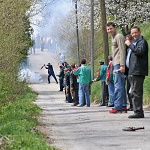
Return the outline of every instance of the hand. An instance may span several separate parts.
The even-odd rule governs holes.
[[[129,40],[126,40],[125,43],[128,47],[131,43]]]
[[[120,69],[119,68],[120,72],[123,72],[121,73],[125,72],[125,66],[123,65],[119,67],[121,68]]]

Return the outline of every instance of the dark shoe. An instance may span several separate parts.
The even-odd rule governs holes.
[[[134,114],[129,116],[127,117],[129,118],[144,118],[144,114]]]
[[[127,108],[125,107],[122,108],[122,113],[127,113]]]
[[[77,107],[84,107],[82,105],[78,104]]]
[[[126,110],[128,111],[133,111],[133,107],[132,109],[131,107]]]
[[[70,106],[77,106],[79,104],[75,103]]]
[[[109,110],[109,113],[115,114],[118,113],[122,113],[122,111],[120,110],[118,110],[114,108],[111,109],[113,110]]]
[[[114,104],[110,104],[110,105],[107,106],[109,107],[114,107]]]
[[[60,92],[64,92],[61,90],[57,91]]]
[[[98,106],[105,106],[105,104],[101,104]]]

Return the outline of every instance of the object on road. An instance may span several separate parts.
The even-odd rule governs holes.
[[[40,74],[36,72],[34,72],[26,68],[27,69],[22,69],[19,73],[19,81],[24,82],[31,84],[38,84],[43,82],[43,80]]]
[[[126,131],[134,131],[142,129],[144,129],[144,127],[136,127],[138,128],[134,127],[127,127],[121,130]]]

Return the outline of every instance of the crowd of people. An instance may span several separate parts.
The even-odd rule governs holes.
[[[64,57],[60,52],[60,62],[59,67],[60,69],[58,77],[59,77],[60,92],[65,90],[66,102],[73,103],[72,106],[83,107],[83,106],[90,107],[90,103],[91,85],[95,82],[100,81],[101,92],[100,95],[100,106],[113,107],[109,111],[109,113],[113,114],[125,112],[130,111],[134,111],[133,115],[128,116],[128,118],[144,118],[143,103],[143,87],[145,76],[149,75],[148,74],[148,43],[141,34],[140,29],[138,26],[131,27],[130,34],[125,37],[121,34],[117,32],[115,23],[109,22],[106,26],[107,33],[111,35],[112,39],[112,48],[111,46],[112,55],[108,55],[109,64],[107,65],[102,61],[99,62],[98,74],[96,78],[92,79],[91,76],[91,69],[86,64],[86,60],[84,59],[81,60],[81,63],[78,67],[75,63],[69,64],[65,61]],[[127,98],[129,102],[129,106],[127,109]],[[56,81],[57,84],[57,79],[53,76]]]

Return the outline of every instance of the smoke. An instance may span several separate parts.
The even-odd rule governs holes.
[[[32,5],[32,9],[34,9],[34,11],[33,15],[30,20],[31,20],[31,25],[34,30],[34,36],[37,36],[39,33],[39,35],[44,37],[45,36],[50,36],[53,32],[53,27],[56,26],[57,26],[57,22],[59,22],[59,20],[63,20],[70,12],[73,7],[72,4],[72,0],[41,0],[43,1],[33,6]]]

